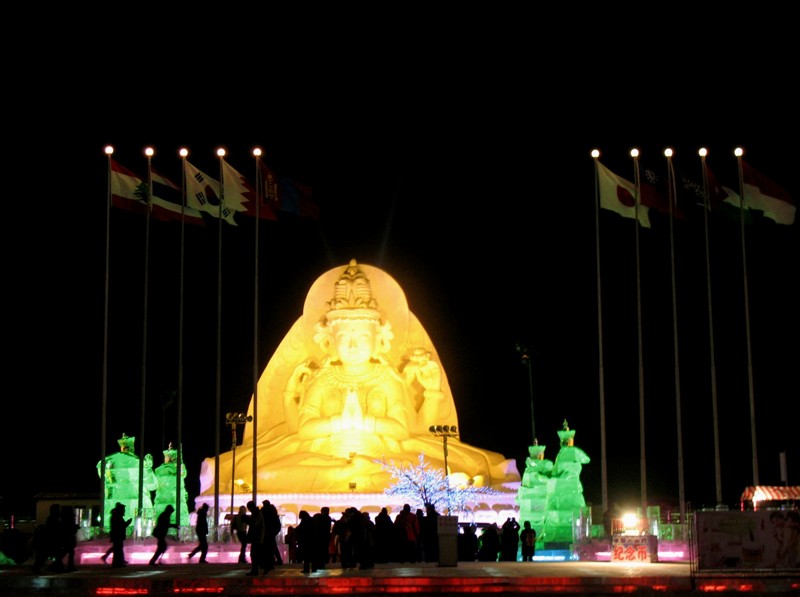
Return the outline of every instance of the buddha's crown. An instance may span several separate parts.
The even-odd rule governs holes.
[[[352,259],[335,284],[334,291],[334,297],[327,303],[328,309],[326,316],[328,320],[340,318],[360,318],[379,319],[377,302],[372,296],[370,283],[363,271],[359,268],[355,259]]]

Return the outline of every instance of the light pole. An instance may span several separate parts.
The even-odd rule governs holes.
[[[455,425],[451,426],[447,425],[431,425],[429,428],[429,432],[438,437],[442,437],[443,443],[444,466],[446,478],[449,474],[447,460],[448,453],[447,442],[448,437],[457,437],[457,428]]]
[[[531,409],[531,416],[532,438],[533,444],[536,445],[536,438],[534,416],[534,398],[533,385],[531,352],[527,346],[523,344],[517,344],[516,347],[517,352],[521,354],[521,363],[527,367],[529,375],[529,385]]]
[[[231,515],[235,514],[234,509],[235,468],[235,463],[237,440],[237,426],[253,420],[252,416],[245,415],[244,413],[236,413],[230,412],[226,414],[226,424],[231,427],[232,441],[232,453],[231,476],[231,500],[230,505],[231,511]]]

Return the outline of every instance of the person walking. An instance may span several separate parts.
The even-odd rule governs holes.
[[[53,560],[48,569],[53,572],[63,572],[63,563],[58,558],[61,552],[60,543],[60,504],[51,504],[48,516],[43,525],[40,525],[35,536],[35,561],[33,567],[33,572],[37,574],[41,573],[49,560]]]
[[[207,538],[208,532],[208,522],[207,515],[209,507],[205,502],[196,512],[195,534],[198,540],[198,544],[188,555],[189,560],[198,553],[200,553],[199,564],[207,563],[206,557],[209,549]]]
[[[247,521],[247,509],[245,505],[240,505],[237,514],[232,517],[231,524],[232,532],[235,534],[240,544],[240,551],[238,561],[238,563],[247,563],[246,555],[248,526]]]
[[[149,563],[151,565],[157,565],[162,555],[166,552],[167,548],[166,536],[170,528],[180,529],[179,525],[171,522],[175,509],[171,504],[167,504],[164,509],[159,515],[152,534],[157,540],[157,547]]]
[[[61,508],[59,522],[59,543],[60,551],[58,555],[58,560],[62,562],[62,568],[68,572],[72,572],[76,570],[75,561],[75,551],[77,544],[77,533],[79,526],[75,520],[75,511],[73,506],[69,505],[62,505]],[[64,558],[66,558],[66,564],[64,565]]]
[[[112,568],[119,568],[127,565],[124,552],[124,543],[127,533],[127,528],[132,522],[132,518],[125,519],[126,506],[118,501],[111,512],[110,529],[110,538],[112,545],[111,549],[112,557]]]
[[[265,531],[265,539],[264,539],[267,561],[274,565],[283,565],[283,559],[278,546],[278,542],[277,538],[281,531],[282,525],[278,511],[275,505],[268,500],[262,501],[262,515],[264,519]]]

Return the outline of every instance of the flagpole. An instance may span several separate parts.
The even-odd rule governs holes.
[[[181,503],[183,460],[182,445],[182,420],[183,398],[183,357],[184,341],[183,337],[185,297],[185,210],[187,201],[186,194],[186,165],[182,163],[181,198],[181,221],[180,244],[179,321],[179,342],[178,365],[177,396],[177,437],[176,496],[176,523],[181,527]],[[182,148],[178,152],[183,163],[189,154],[187,149]]]
[[[603,513],[608,512],[607,458],[606,445],[606,428],[604,382],[604,366],[602,324],[600,240],[599,216],[600,204],[600,195],[597,163],[600,153],[595,149],[591,154],[594,159],[595,185],[595,229],[596,251],[596,276],[597,298],[598,334],[598,350],[599,358],[598,365],[600,412],[601,463],[601,494]]]
[[[222,304],[222,245],[223,229],[222,225],[224,205],[224,176],[222,163],[225,153],[224,149],[220,148],[216,151],[220,161],[218,228],[218,257],[217,280],[217,328],[215,406],[215,464],[215,470],[219,472],[220,448],[220,435],[219,422],[221,418],[221,334]],[[215,482],[214,505],[215,510],[214,533],[215,542],[219,536],[219,474],[215,472]],[[232,469],[232,479],[234,473]]]
[[[682,431],[681,390],[680,378],[677,306],[674,237],[674,214],[677,195],[676,191],[675,176],[672,159],[673,152],[671,148],[667,148],[664,153],[667,160],[668,170],[668,187],[670,247],[671,281],[672,305],[674,364],[674,384],[675,388],[678,470],[678,484],[680,520],[684,525],[686,512],[685,503],[684,462]]]
[[[112,174],[111,163],[111,156],[115,148],[109,145],[105,149],[107,160],[108,185],[107,190],[105,248],[104,301],[102,375],[101,398],[101,426],[100,491],[101,500],[100,517],[100,527],[105,529],[105,485],[106,463],[107,419],[108,387],[108,339],[109,317],[109,288],[110,266],[110,217],[112,201],[112,187],[111,178]]]
[[[151,217],[153,187],[152,183],[151,162],[154,152],[153,148],[149,147],[144,150],[147,160],[147,191],[147,199],[145,233],[143,311],[142,354],[141,375],[140,414],[139,449],[140,453],[139,466],[138,509],[136,513],[137,522],[143,515],[144,471],[145,449],[145,441],[146,387],[147,357],[148,313],[149,273],[150,215]],[[137,524],[133,532],[139,530],[141,525]]]
[[[713,425],[716,501],[717,506],[722,504],[721,463],[720,453],[717,390],[717,381],[715,357],[714,331],[712,301],[711,271],[710,264],[710,241],[708,223],[708,216],[710,209],[710,195],[708,175],[706,163],[707,148],[700,148],[699,153],[701,158],[704,208],[704,225],[706,276],[709,329],[710,373]]]
[[[644,384],[642,333],[641,285],[640,266],[639,223],[640,197],[641,199],[639,161],[638,163],[639,150],[634,148],[630,151],[634,162],[635,186],[635,237],[636,271],[637,321],[638,357],[639,399],[640,452],[641,498],[642,515],[646,515],[647,499],[646,464],[645,445],[645,417]]]
[[[740,222],[742,257],[743,285],[745,320],[749,399],[751,428],[753,485],[759,485],[755,416],[753,369],[751,349],[751,335],[749,311],[749,302],[747,269],[745,244],[744,203],[744,187],[742,161],[743,148],[736,148],[734,152],[737,159],[740,195]]]
[[[255,184],[256,192],[254,248],[254,309],[253,342],[253,423],[252,435],[253,439],[252,460],[252,491],[253,501],[257,501],[258,465],[257,451],[258,411],[258,390],[259,356],[258,344],[259,330],[259,240],[260,218],[260,207],[262,195],[262,181],[259,164],[262,153],[261,148],[256,148],[252,151],[255,158]]]

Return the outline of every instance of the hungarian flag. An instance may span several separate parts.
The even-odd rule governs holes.
[[[615,174],[605,167],[599,160],[595,159],[598,176],[600,201],[600,207],[614,212],[624,217],[633,219],[637,218],[636,205],[636,189],[633,183]],[[639,203],[638,210],[638,220],[640,225],[645,228],[651,228],[648,208]]]
[[[757,171],[742,160],[744,204],[750,209],[763,212],[763,216],[772,220],[779,224],[790,225],[794,223],[796,208],[792,199],[786,190],[776,183]]]

